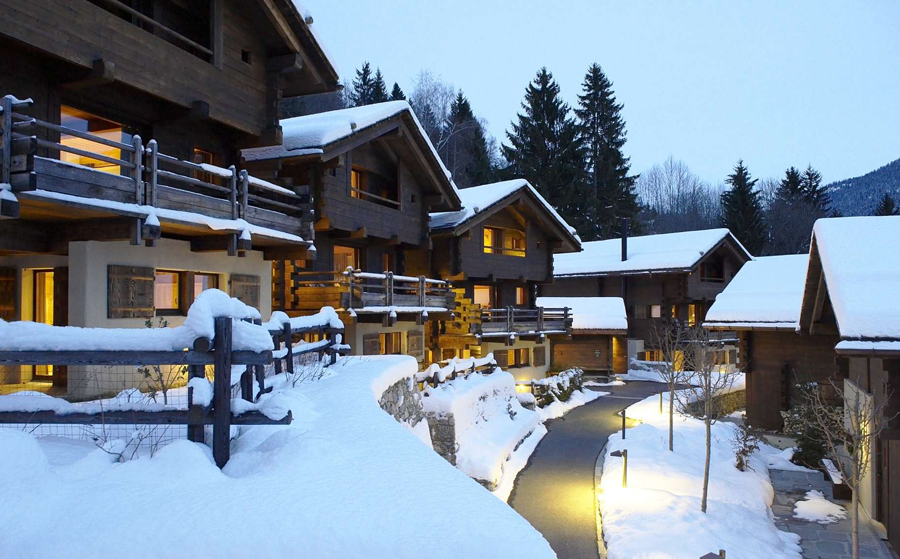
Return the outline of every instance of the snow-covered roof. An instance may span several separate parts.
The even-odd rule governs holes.
[[[708,328],[750,329],[755,328],[787,329],[794,330],[799,320],[808,263],[808,254],[796,255],[761,257],[746,263],[715,301],[708,311],[704,325]]]
[[[568,224],[540,193],[526,180],[520,178],[462,189],[459,193],[463,208],[458,211],[431,213],[430,218],[430,229],[434,231],[455,228],[463,224],[490,209],[508,197],[521,191],[527,191],[544,207],[560,227],[569,232],[580,245],[580,240],[574,227]]]
[[[622,297],[537,297],[536,306],[551,308],[570,307],[573,318],[573,330],[615,330],[626,331],[628,327],[625,307]]]
[[[428,146],[426,157],[430,154],[433,163],[440,171],[452,187],[449,196],[458,198],[458,191],[452,179],[452,175],[443,163],[425,131],[408,102],[400,100],[354,107],[295,117],[281,120],[283,141],[281,145],[252,148],[242,150],[243,160],[250,161],[276,159],[307,155],[322,155],[332,145],[388,120],[407,114],[414,122],[421,138],[421,142]]]
[[[613,239],[583,243],[582,253],[560,254],[554,256],[554,277],[606,275],[686,271],[690,270],[708,253],[726,239],[730,239],[738,251],[745,255],[749,261],[753,258],[727,228],[631,237],[627,241],[627,260],[621,261],[621,239]]]
[[[813,237],[840,335],[842,339],[900,340],[900,268],[900,216],[822,218],[814,224]]]

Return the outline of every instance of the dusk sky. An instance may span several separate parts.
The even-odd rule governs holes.
[[[789,166],[817,166],[826,182],[863,174],[900,157],[900,2],[893,0],[856,2],[816,1],[700,2],[516,1],[459,0],[453,3],[406,0],[305,0],[320,34],[346,81],[366,59],[383,71],[389,88],[396,80],[408,94],[419,71],[428,68],[467,94],[476,113],[488,121],[489,131],[501,141],[520,107],[525,87],[544,64],[559,82],[566,101],[574,104],[585,70],[596,60],[605,70],[623,107],[629,137],[624,151],[631,157],[633,172],[639,172],[674,155],[706,180],[719,183],[742,157],[755,177],[778,177]]]

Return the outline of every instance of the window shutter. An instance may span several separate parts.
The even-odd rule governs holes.
[[[380,341],[379,334],[376,333],[372,334],[367,334],[363,335],[363,355],[376,355],[380,354]]]
[[[424,359],[424,331],[419,330],[417,331],[409,331],[407,337],[407,353],[410,355],[415,357],[419,360]]]
[[[546,348],[543,346],[538,346],[533,348],[533,366],[537,367],[546,366]]]
[[[498,367],[504,369],[508,367],[508,350],[500,350],[493,352],[493,354]]]
[[[240,274],[231,274],[230,281],[230,290],[231,296],[238,299],[247,305],[258,309],[260,300],[260,277],[256,276]]]
[[[15,268],[5,268],[0,268],[0,319],[11,321],[15,320],[17,307],[16,302],[16,282],[17,274]]]
[[[155,272],[154,268],[147,267],[108,265],[108,318],[151,318],[154,314],[154,286]]]

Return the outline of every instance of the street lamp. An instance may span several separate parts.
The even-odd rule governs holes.
[[[623,478],[622,487],[625,488],[627,487],[627,449],[623,449],[622,451],[614,451],[610,453],[610,456],[615,457],[623,457]]]

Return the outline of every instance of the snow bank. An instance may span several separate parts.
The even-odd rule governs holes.
[[[7,322],[0,319],[0,350],[17,351],[73,351],[84,350],[107,351],[180,351],[192,346],[194,340],[200,337],[214,339],[214,318],[228,316],[233,317],[233,349],[259,352],[274,349],[271,337],[266,329],[241,320],[259,318],[259,311],[217,289],[209,289],[200,294],[191,306],[183,325],[172,328],[84,328],[69,326],[61,327],[27,321]]]
[[[287,389],[281,375],[270,380],[289,406],[296,421],[290,426],[243,426],[233,444],[232,458],[223,472],[214,467],[208,447],[180,440],[164,447],[155,456],[116,463],[106,451],[53,438],[41,439],[19,432],[0,429],[0,455],[16,474],[14,482],[4,485],[4,506],[0,508],[0,523],[17,528],[0,532],[0,549],[5,557],[58,558],[61,549],[70,558],[115,557],[264,557],[421,558],[493,557],[522,559],[555,557],[545,539],[514,511],[432,451],[378,406],[379,389],[395,379],[414,376],[418,365],[409,356],[342,358],[322,380]],[[153,520],[165,519],[163,532],[146,528]]]
[[[620,330],[624,332],[628,329],[627,318],[624,303],[622,297],[537,297],[536,305],[542,307],[570,307],[573,318],[573,330],[591,329],[604,330]]]
[[[806,499],[795,502],[794,517],[800,519],[823,524],[831,524],[847,518],[847,511],[841,506],[831,502],[825,498],[822,492],[815,490],[811,490],[806,493]]]
[[[516,395],[514,377],[507,372],[498,371],[489,375],[471,374],[466,377],[448,381],[436,387],[427,387],[424,394],[423,405],[425,412],[441,417],[453,415],[455,422],[455,434],[458,448],[456,455],[457,467],[471,477],[495,485],[504,473],[504,464],[518,444],[538,426],[541,420],[538,414],[521,406]]]
[[[607,445],[598,497],[609,558],[664,557],[692,559],[723,548],[732,559],[801,559],[799,536],[779,531],[774,525],[769,508],[774,496],[764,460],[756,453],[750,458],[751,470],[741,472],[736,467],[732,440],[737,425],[721,422],[713,425],[708,514],[701,513],[700,506],[705,448],[705,429],[702,421],[682,416],[678,417],[675,424],[674,452],[668,452],[668,415],[659,413],[658,396],[652,396],[626,409],[627,416],[643,422],[629,430],[625,441],[617,434],[611,436]],[[622,459],[610,456],[611,451],[628,449],[628,488],[622,488]]]
[[[315,314],[307,316],[294,317],[290,317],[285,313],[281,311],[274,311],[269,320],[264,325],[268,331],[272,332],[281,330],[285,324],[290,324],[292,329],[315,328],[319,327],[326,328],[344,329],[344,325],[334,308],[330,306],[324,306]]]
[[[571,410],[603,396],[609,395],[609,392],[604,392],[589,390],[574,390],[567,401],[562,401],[556,400],[549,405],[536,410],[540,416],[542,421],[561,417]]]

